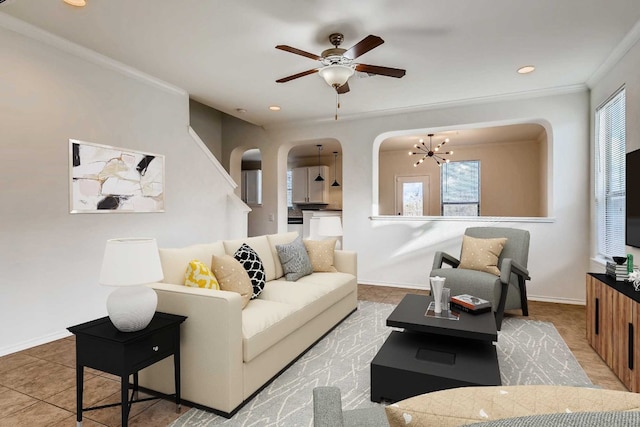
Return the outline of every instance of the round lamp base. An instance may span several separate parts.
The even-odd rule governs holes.
[[[123,332],[134,332],[144,329],[150,322],[154,316],[157,305],[157,293],[152,289],[145,286],[132,286],[130,287],[120,287],[110,294],[107,300],[107,309],[109,317],[112,322],[117,329]]]

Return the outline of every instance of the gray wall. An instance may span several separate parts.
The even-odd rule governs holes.
[[[192,99],[189,99],[189,110],[190,124],[192,128],[198,135],[216,158],[220,161],[222,154],[222,115],[224,114],[219,111]]]

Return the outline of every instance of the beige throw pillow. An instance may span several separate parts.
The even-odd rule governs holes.
[[[476,270],[485,272],[499,276],[500,272],[498,265],[498,259],[502,251],[507,240],[506,238],[495,238],[487,239],[475,238],[464,235],[459,268]]]
[[[247,272],[239,261],[229,255],[219,256],[212,256],[212,270],[219,283],[221,290],[236,292],[240,294],[242,298],[242,309],[248,304],[253,292],[253,288],[251,280]]]
[[[310,259],[314,272],[337,272],[337,271],[333,264],[334,262],[334,252],[337,239],[328,239],[320,241],[312,240],[304,240],[304,244]]]

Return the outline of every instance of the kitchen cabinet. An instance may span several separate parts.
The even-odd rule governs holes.
[[[640,392],[640,352],[635,344],[640,338],[640,295],[633,290],[633,286],[626,282],[618,282],[613,279],[602,274],[589,273],[587,277],[587,300],[586,304],[587,324],[587,339],[589,343],[627,388],[631,391]]]
[[[292,173],[292,203],[297,204],[324,204],[328,203],[329,189],[329,166],[314,166],[312,167],[293,168]],[[314,181],[319,173],[324,179],[324,181]]]
[[[261,170],[243,170],[241,173],[241,198],[247,205],[260,205],[262,196],[262,183]]]

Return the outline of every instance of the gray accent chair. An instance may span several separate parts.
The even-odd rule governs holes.
[[[498,260],[498,267],[501,273],[499,277],[485,272],[458,268],[460,261],[454,257],[444,252],[436,252],[430,277],[438,276],[446,278],[445,287],[451,288],[451,295],[468,294],[491,301],[496,320],[496,324],[499,331],[504,315],[504,310],[521,309],[524,316],[528,316],[528,308],[525,281],[530,279],[529,273],[527,269],[530,235],[527,230],[499,227],[472,227],[466,229],[465,235],[476,238],[508,238]],[[443,268],[443,264],[446,264],[454,268]]]
[[[381,406],[343,411],[342,406],[340,389],[336,387],[316,387],[313,391],[313,397],[314,427],[388,427],[389,425],[385,412],[384,407]]]

